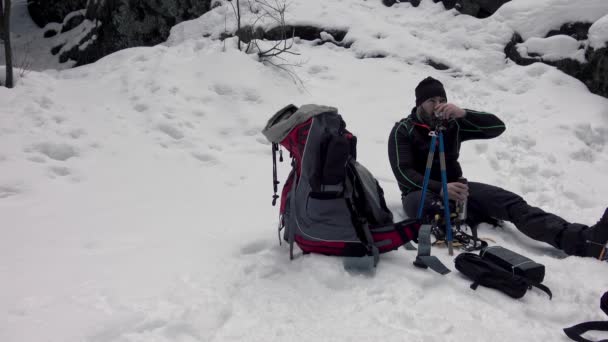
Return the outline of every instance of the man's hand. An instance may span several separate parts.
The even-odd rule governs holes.
[[[465,201],[469,194],[468,191],[468,186],[469,185],[458,182],[447,183],[448,195],[449,199],[456,201],[461,201],[459,202]],[[440,196],[443,196],[443,188],[440,193]]]
[[[451,103],[443,103],[436,106],[434,110],[439,115],[441,119],[447,120],[452,119],[461,118],[465,116],[466,112],[465,110]]]

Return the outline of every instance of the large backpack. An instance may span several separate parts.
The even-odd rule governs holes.
[[[262,133],[272,143],[273,161],[273,183],[274,189],[273,206],[278,198],[276,158],[277,151],[283,158],[279,145],[289,151],[292,161],[292,169],[283,187],[280,204],[279,232],[285,228],[283,238],[290,244],[290,258],[293,258],[294,241],[304,253],[315,253],[353,257],[374,256],[374,266],[378,260],[378,254],[394,250],[406,243],[417,238],[420,224],[412,219],[394,223],[392,214],[386,205],[382,189],[377,181],[365,167],[356,161],[356,137],[346,130],[346,125],[336,108],[309,104],[299,108],[290,104],[270,118]]]

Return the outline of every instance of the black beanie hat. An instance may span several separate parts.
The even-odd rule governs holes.
[[[430,98],[437,96],[441,96],[447,99],[446,93],[442,83],[439,81],[431,77],[427,77],[419,83],[415,89],[416,101],[416,106],[420,106],[422,103]]]

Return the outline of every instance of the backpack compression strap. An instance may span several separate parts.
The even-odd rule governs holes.
[[[608,331],[608,321],[594,321],[588,322],[581,323],[571,327],[563,329],[566,335],[570,338],[575,341],[582,342],[591,342],[593,341],[583,338],[582,335],[587,332],[592,330],[601,331]],[[600,307],[608,316],[608,291],[602,297],[600,303]],[[608,340],[605,339],[597,342],[607,342]]]
[[[422,268],[430,268],[436,272],[443,275],[447,274],[451,272],[437,257],[430,255],[431,249],[431,243],[430,239],[431,231],[431,225],[426,224],[421,226],[418,235],[418,254],[415,261],[412,263],[416,266]]]

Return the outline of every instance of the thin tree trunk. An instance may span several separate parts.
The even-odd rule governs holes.
[[[238,42],[238,46],[239,52],[241,49],[241,36],[240,38],[241,32],[241,24],[240,5],[240,0],[238,0],[236,1],[237,5],[237,32]]]
[[[10,38],[10,20],[11,4],[11,0],[0,0],[0,14],[3,18],[0,18],[0,24],[2,27],[2,31],[3,35],[2,39],[4,42],[5,51],[6,73],[6,88],[13,88],[13,73],[12,56],[12,52]],[[3,7],[2,1],[4,1],[4,5]]]

